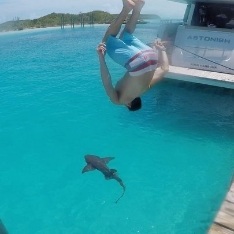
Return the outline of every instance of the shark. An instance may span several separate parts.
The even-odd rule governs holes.
[[[107,164],[112,160],[115,158],[113,157],[106,157],[102,158],[98,156],[94,155],[89,155],[89,154],[84,156],[87,165],[83,168],[82,173],[85,173],[90,171],[97,170],[101,172],[107,180],[112,179],[116,180],[120,185],[123,189],[123,192],[121,196],[117,199],[115,203],[117,203],[120,199],[124,195],[126,188],[122,180],[117,174],[117,170],[108,168]]]

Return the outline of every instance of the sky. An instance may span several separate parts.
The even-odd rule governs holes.
[[[12,20],[18,18],[21,20],[28,19],[35,19],[40,17],[54,12],[57,13],[69,13],[76,14],[88,12],[95,10],[101,10],[106,11],[110,13],[117,13],[121,10],[122,6],[122,0],[0,0],[0,23]],[[182,19],[183,17],[186,5],[181,3],[172,2],[168,0],[145,0],[145,5],[142,11],[142,13],[156,14],[163,18]]]

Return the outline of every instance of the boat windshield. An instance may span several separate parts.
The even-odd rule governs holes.
[[[234,27],[234,4],[216,3],[202,3],[198,2],[200,3],[196,3],[192,20],[191,25],[194,26],[212,27],[221,28],[233,29]]]

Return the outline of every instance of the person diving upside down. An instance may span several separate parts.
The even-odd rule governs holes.
[[[140,96],[161,79],[169,69],[169,65],[165,47],[162,42],[157,41],[153,44],[156,51],[142,42],[133,35],[141,10],[145,4],[144,0],[123,0],[123,7],[117,18],[111,23],[106,32],[102,41],[97,48],[97,52],[99,57],[101,76],[106,93],[114,104],[127,106],[130,111],[134,111],[141,108],[141,100]],[[127,71],[123,77],[123,78],[118,81],[115,87],[113,86],[110,73],[106,64],[105,58],[106,52],[114,61],[127,69]],[[119,39],[117,36],[119,33],[123,22],[132,10],[132,13],[122,32],[120,34]]]

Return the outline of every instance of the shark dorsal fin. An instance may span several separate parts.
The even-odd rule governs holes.
[[[117,170],[115,169],[110,169],[110,173],[106,175],[105,174],[105,179],[109,180],[110,179],[115,179],[113,178],[117,179],[115,178],[116,176]]]
[[[113,174],[117,172],[117,170],[115,169],[110,169],[111,173],[113,173]]]
[[[110,163],[108,162],[114,159],[114,157],[104,157],[106,158],[101,158],[101,159],[105,164]]]

